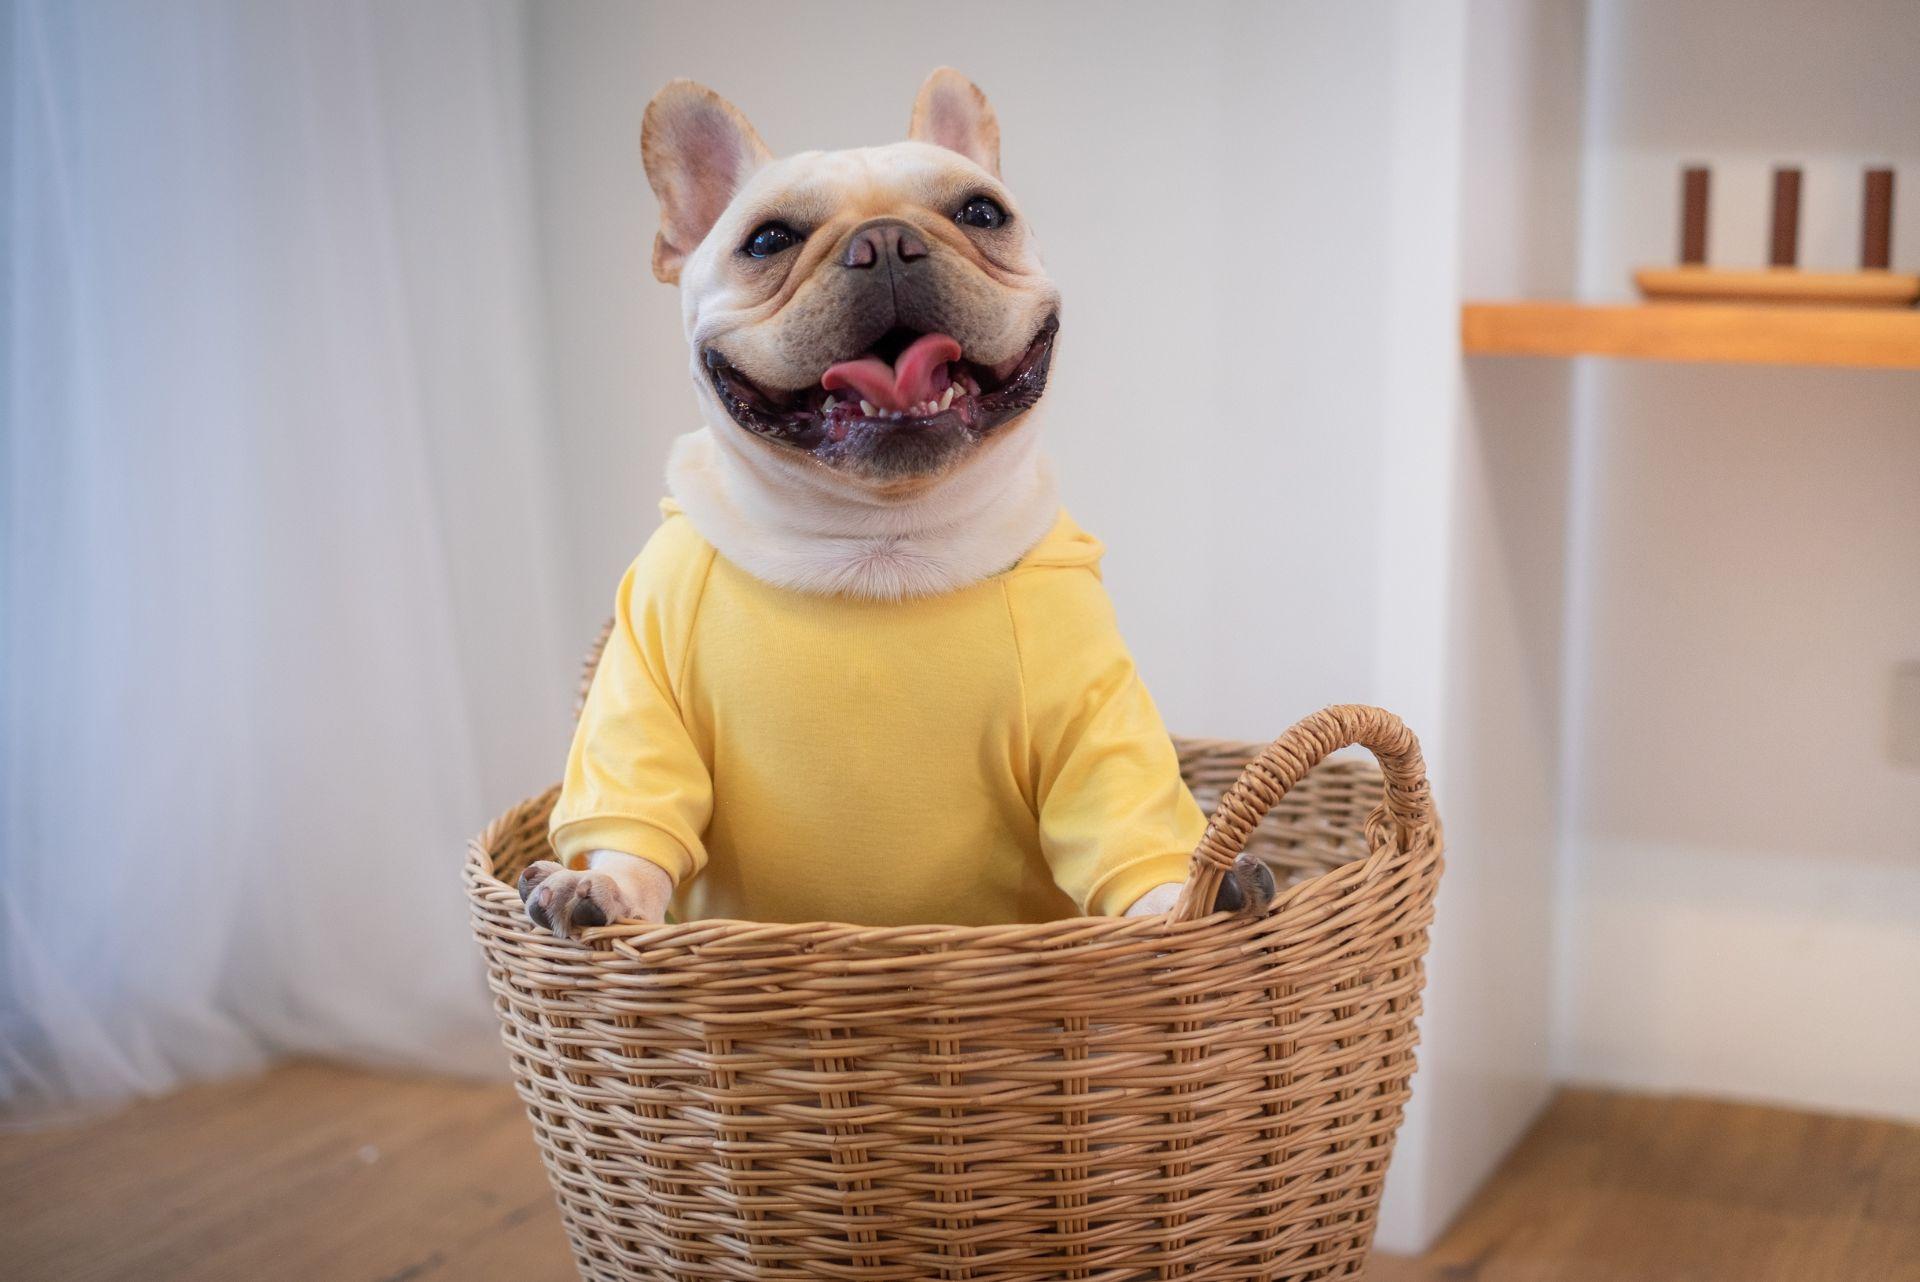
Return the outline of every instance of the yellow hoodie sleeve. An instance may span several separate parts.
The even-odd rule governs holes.
[[[1033,785],[1042,849],[1059,887],[1089,915],[1118,915],[1154,885],[1182,881],[1206,822],[1180,776],[1172,742],[1122,640],[1107,594],[1092,566],[1014,573],[1007,583],[1026,696]]]
[[[618,589],[613,628],[590,687],[569,754],[561,794],[551,818],[550,839],[561,861],[577,868],[593,850],[622,851],[654,862],[680,884],[705,866],[704,834],[712,811],[711,773],[683,718],[678,692],[693,623],[714,552],[688,530],[684,518],[669,517],[626,573]]]

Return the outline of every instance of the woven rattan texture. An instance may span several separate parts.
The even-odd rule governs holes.
[[[713,921],[598,929],[583,944],[557,940],[526,921],[512,883],[526,863],[543,856],[552,792],[511,809],[471,844],[466,880],[507,1047],[584,1279],[949,1280],[1355,1278],[1364,1266],[1384,1174],[1409,1087],[1426,937],[1441,859],[1416,744],[1394,718],[1370,708],[1333,708],[1308,719],[1270,747],[1183,741],[1182,766],[1203,804],[1219,806],[1195,864],[1216,873],[1242,839],[1279,869],[1286,888],[1266,915],[1093,919],[998,927],[795,925]],[[1314,763],[1352,741],[1373,746],[1391,783],[1382,807],[1382,772],[1359,762]]]

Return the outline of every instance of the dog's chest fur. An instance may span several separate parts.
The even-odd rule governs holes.
[[[889,505],[849,501],[845,491],[820,484],[802,468],[783,468],[757,447],[704,428],[677,441],[668,464],[668,487],[697,530],[728,559],[767,584],[811,593],[890,601],[957,591],[1012,566],[1047,533],[1060,504],[1052,472],[1030,424],[1024,428],[959,476],[908,503]]]

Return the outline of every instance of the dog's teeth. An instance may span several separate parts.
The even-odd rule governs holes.
[[[824,414],[830,414],[837,404],[836,398],[830,395],[824,400],[820,413]]]
[[[954,387],[950,384],[943,393],[938,403],[938,408],[943,411],[947,409],[951,404],[954,398]]]
[[[869,401],[862,399],[859,403],[861,411],[865,416],[872,417],[876,414],[876,407]]]

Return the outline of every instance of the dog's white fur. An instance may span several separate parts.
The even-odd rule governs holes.
[[[773,452],[728,423],[713,423],[676,441],[668,466],[668,486],[694,526],[723,556],[763,582],[811,593],[890,599],[947,593],[1009,568],[1037,543],[1053,525],[1060,506],[1052,468],[1042,449],[1032,411],[980,456],[936,485],[894,501],[850,486],[838,475],[803,458]]]

